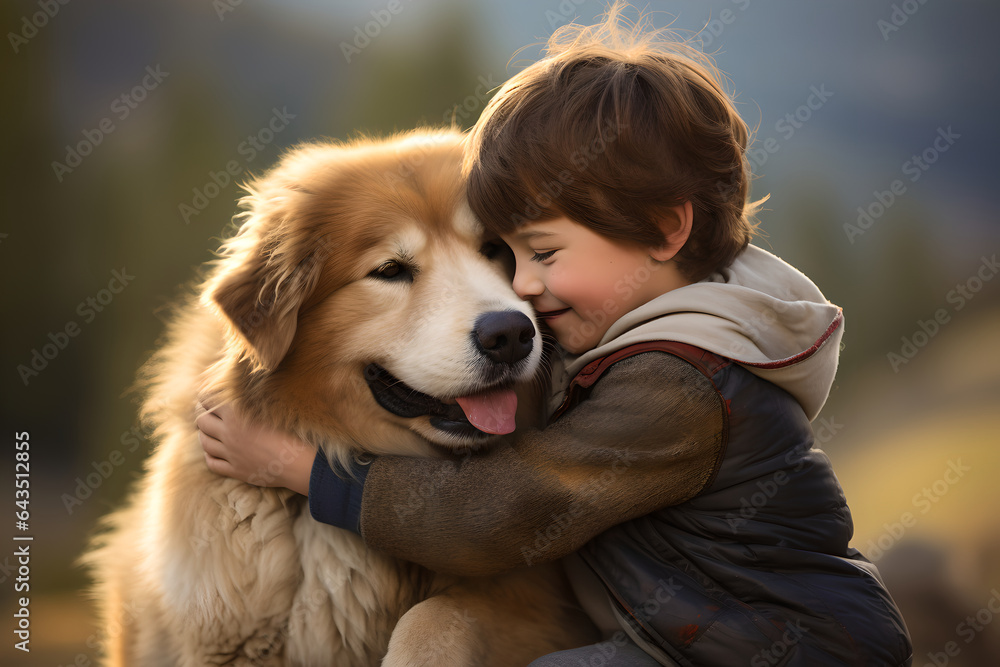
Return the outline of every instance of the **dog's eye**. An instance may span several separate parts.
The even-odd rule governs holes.
[[[506,244],[498,241],[485,241],[480,248],[480,253],[488,259],[496,259],[501,250],[506,248]]]
[[[515,264],[515,259],[512,251],[508,245],[500,240],[492,240],[484,242],[480,249],[480,253],[490,261],[499,263],[509,275],[513,279]]]
[[[385,262],[369,274],[369,277],[381,280],[390,281],[405,281],[412,282],[413,278],[413,271],[400,262],[395,260],[390,260]]]

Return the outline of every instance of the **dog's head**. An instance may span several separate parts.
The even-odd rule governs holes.
[[[379,453],[428,453],[428,443],[453,447],[475,445],[514,428],[514,386],[531,378],[539,366],[542,342],[529,306],[516,297],[510,286],[510,263],[502,243],[489,241],[466,204],[460,171],[462,138],[458,133],[419,131],[384,141],[361,140],[348,145],[310,145],[290,152],[273,171],[251,184],[239,233],[223,245],[221,259],[205,287],[204,299],[227,324],[227,343],[223,359],[230,395],[261,418],[352,447]]]

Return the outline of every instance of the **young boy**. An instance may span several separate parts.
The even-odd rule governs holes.
[[[472,132],[467,159],[469,203],[488,229],[500,235],[516,256],[514,290],[531,303],[566,353],[565,378],[548,428],[519,433],[515,443],[455,462],[382,456],[349,476],[332,472],[323,456],[301,455],[273,482],[307,494],[315,518],[360,533],[372,547],[446,573],[482,575],[562,557],[581,602],[609,641],[538,659],[540,665],[614,664],[647,665],[908,665],[912,651],[903,621],[872,564],[848,546],[853,530],[849,509],[826,455],[814,448],[810,422],[819,413],[835,376],[843,316],[802,273],[749,243],[754,230],[746,159],[747,129],[704,57],[639,26],[622,29],[617,4],[600,26],[569,26],[552,37],[546,57],[512,78],[495,96]],[[198,421],[210,469],[246,480],[285,446],[290,436],[246,428],[235,415],[204,413]]]

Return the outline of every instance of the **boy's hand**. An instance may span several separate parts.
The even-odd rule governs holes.
[[[287,488],[307,496],[312,465],[317,449],[292,435],[249,422],[230,405],[221,406],[210,411],[199,401],[196,412],[196,424],[199,430],[199,439],[205,453],[206,464],[211,472],[258,486]]]

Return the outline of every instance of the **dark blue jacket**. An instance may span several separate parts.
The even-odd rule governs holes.
[[[912,649],[904,621],[873,565],[848,544],[853,532],[851,514],[827,455],[813,447],[813,433],[801,406],[788,393],[729,360],[682,343],[651,342],[618,350],[612,357],[593,361],[573,381],[566,405],[571,406],[612,362],[654,349],[682,357],[709,378],[728,408],[724,426],[724,455],[714,478],[697,497],[611,528],[583,546],[578,552],[604,583],[620,615],[640,638],[658,647],[683,666],[735,665],[804,667],[841,666],[910,665]]]

